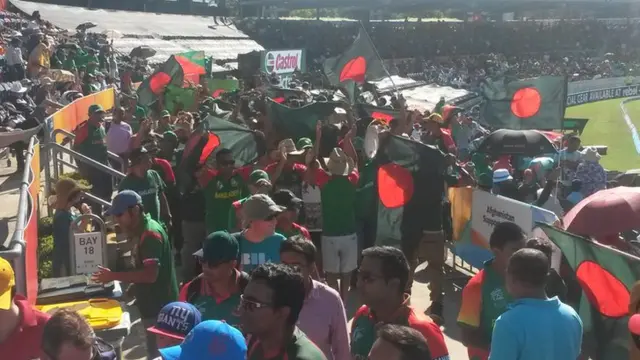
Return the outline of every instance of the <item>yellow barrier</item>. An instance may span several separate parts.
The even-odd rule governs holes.
[[[52,130],[61,129],[72,132],[76,129],[76,127],[88,119],[88,110],[91,105],[98,104],[102,106],[107,112],[115,106],[115,90],[111,88],[97,93],[86,96],[76,100],[55,113],[51,116],[53,124]],[[55,139],[57,143],[61,143],[64,137],[62,135],[58,135]]]

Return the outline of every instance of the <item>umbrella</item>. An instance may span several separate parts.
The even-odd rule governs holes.
[[[144,59],[152,57],[156,54],[156,50],[148,46],[144,45],[135,48],[131,51],[130,56],[131,58],[135,57],[144,58]]]
[[[76,30],[82,31],[86,31],[86,30],[97,26],[98,25],[92,22],[85,22],[80,24],[76,27]]]
[[[535,156],[543,154],[556,153],[557,151],[551,141],[543,134],[534,130],[516,130],[500,129],[488,135],[482,143],[478,146],[478,151],[494,155],[514,155]]]
[[[102,33],[102,34],[107,36],[108,39],[119,39],[123,37],[124,36],[120,31],[116,30],[104,30]]]
[[[608,236],[640,227],[640,188],[630,187],[617,187],[612,189],[602,190],[584,199],[580,202],[564,216],[563,223],[566,230],[579,235],[595,237],[604,237]]]

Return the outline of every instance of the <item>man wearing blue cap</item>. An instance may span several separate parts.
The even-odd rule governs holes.
[[[155,335],[156,341],[158,348],[162,348],[174,346],[181,344],[190,331],[201,322],[201,314],[195,306],[184,302],[173,302],[164,306],[158,315],[157,320],[155,325],[147,329],[148,332]]]
[[[98,283],[106,283],[117,280],[123,282],[135,284],[135,293],[136,301],[145,328],[155,324],[157,316],[162,308],[167,304],[178,299],[178,289],[170,243],[163,226],[145,213],[142,199],[135,191],[125,190],[117,194],[107,214],[112,215],[123,231],[135,245],[132,254],[135,264],[135,270],[124,272],[115,272],[102,267],[91,278]],[[157,356],[157,347],[154,336],[147,336],[147,351],[150,358]]]
[[[194,328],[180,345],[159,350],[163,360],[242,360],[246,359],[247,347],[244,337],[239,330],[224,322],[213,320],[209,320],[201,323]]]

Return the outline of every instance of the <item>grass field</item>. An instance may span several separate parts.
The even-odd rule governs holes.
[[[615,99],[603,101],[567,108],[565,117],[588,118],[589,121],[581,137],[583,145],[608,145],[608,155],[602,157],[601,164],[608,170],[616,170],[621,171],[640,168],[640,156],[636,151],[630,131],[623,118],[620,108],[620,104],[623,99]],[[634,101],[625,105],[632,121],[636,127],[640,130],[640,101]]]

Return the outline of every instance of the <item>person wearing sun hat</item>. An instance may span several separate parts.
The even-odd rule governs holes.
[[[272,185],[267,172],[258,169],[252,172],[249,177],[248,187],[250,195],[259,194],[267,194],[272,190]],[[234,202],[230,210],[228,231],[233,232],[242,230],[242,205],[250,196],[244,198]]]
[[[302,197],[302,187],[304,174],[307,169],[305,165],[297,162],[295,158],[305,153],[306,149],[297,149],[293,139],[288,138],[281,141],[278,145],[278,161],[266,166],[264,170],[269,174],[275,190],[284,189],[290,190],[298,197]],[[300,145],[307,145],[305,141]]]
[[[78,217],[72,213],[71,208],[75,206],[84,214],[92,213],[90,209],[85,203],[80,205],[76,204],[80,201],[82,191],[88,190],[91,187],[80,187],[74,180],[64,178],[59,180],[55,185],[55,194],[49,199],[51,204],[55,209],[53,220],[53,236],[54,244],[52,264],[53,273],[54,277],[61,277],[71,275],[70,255],[70,227],[72,223]]]
[[[159,350],[163,360],[242,360],[246,359],[247,349],[245,338],[239,330],[224,322],[213,320],[201,322],[188,334],[182,344]]]
[[[49,314],[42,312],[31,306],[28,300],[21,295],[16,294],[14,270],[9,262],[3,258],[0,258],[0,332],[3,336],[0,340],[0,358],[5,359],[22,359],[26,360],[39,358],[44,359],[44,354],[41,349],[42,336],[46,323],[50,317]]]
[[[155,335],[158,348],[164,348],[178,345],[182,342],[192,329],[202,321],[202,317],[200,311],[194,305],[184,302],[172,302],[163,307],[158,315],[156,324],[146,330]]]

